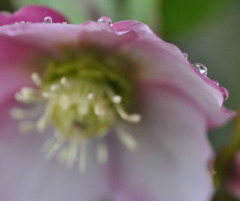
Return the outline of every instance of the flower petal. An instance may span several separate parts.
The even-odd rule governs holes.
[[[27,86],[31,85],[30,78],[32,68],[28,68],[30,63],[35,56],[39,54],[39,52],[36,48],[15,40],[6,36],[0,35],[0,90],[0,105],[9,100],[13,98],[14,93],[19,90],[23,85]]]
[[[5,12],[1,12],[0,15],[0,25],[3,25],[12,24],[16,22],[43,22],[45,17],[48,16],[50,16],[51,17],[53,22],[57,23],[66,22],[67,20],[59,13],[49,8],[44,6],[40,6],[30,5],[31,6],[26,6],[22,8],[18,11],[12,14]]]
[[[107,199],[106,196],[112,194],[109,191],[107,172],[107,168],[103,165],[98,164],[90,160],[89,167],[84,174],[80,173],[77,167],[67,169],[64,165],[60,164],[55,160],[46,160],[43,153],[41,151],[42,145],[49,136],[36,134],[24,135],[19,134],[16,129],[16,125],[9,121],[10,124],[0,125],[0,159],[1,163],[0,168],[0,191],[1,199],[7,201],[41,201],[45,200],[70,201],[82,200],[87,201],[95,201]],[[2,121],[3,114],[1,118]]]
[[[206,135],[207,124],[203,113],[196,108],[188,98],[171,89],[164,86],[152,87],[141,85],[139,89],[138,103],[141,107],[140,110],[143,115],[143,120],[139,125],[130,127],[125,124],[125,129],[136,138],[139,145],[136,151],[131,152],[118,143],[114,142],[115,138],[110,142],[112,167],[112,184],[115,188],[115,192],[118,196],[119,200],[130,201],[177,201],[186,201],[190,200],[199,201],[208,201],[211,195],[213,189],[211,176],[207,165],[212,155],[212,151]]]
[[[183,53],[175,46],[160,40],[156,41],[142,40],[128,47],[129,54],[133,55],[136,60],[141,58],[141,65],[137,79],[137,83],[145,83],[149,85],[165,85],[170,86],[181,92],[187,97],[205,114],[209,127],[215,127],[223,124],[232,117],[235,113],[227,110],[223,107],[223,103],[227,96],[227,90],[217,85],[210,79],[202,75],[195,69],[191,65],[188,60],[184,58]]]
[[[139,41],[129,45],[129,54],[134,55],[136,60],[142,59],[142,67],[138,79],[142,82],[150,82],[153,84],[167,84],[179,89],[195,102],[205,113],[208,118],[209,126],[212,127],[219,126],[236,114],[226,110],[222,105],[228,94],[226,89],[216,84],[216,82],[200,74],[184,56],[184,54],[174,45],[166,42],[156,36],[147,25],[136,21],[128,21],[124,21],[113,24],[114,31],[124,34],[131,32],[135,32],[140,39]]]

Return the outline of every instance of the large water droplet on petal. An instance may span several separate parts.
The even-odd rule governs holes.
[[[98,18],[97,22],[100,23],[106,23],[110,25],[112,24],[112,21],[109,17],[103,16],[99,18]]]
[[[53,21],[52,17],[48,16],[44,17],[44,22],[47,23],[52,23]]]
[[[208,70],[206,66],[200,63],[196,63],[192,65],[202,74],[202,75],[207,76]]]

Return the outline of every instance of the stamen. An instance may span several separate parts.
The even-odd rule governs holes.
[[[104,111],[103,107],[99,106],[100,105],[95,105],[94,109],[94,113],[98,116],[104,115],[105,112]]]
[[[56,154],[63,144],[64,142],[63,138],[56,139],[56,137],[53,137],[53,138],[49,140],[44,144],[43,149],[46,153],[46,158],[49,159],[53,157],[55,154],[56,156]]]
[[[68,81],[66,77],[62,77],[60,81],[60,82],[64,87],[69,88],[71,87],[71,85],[69,81]]]
[[[107,161],[108,157],[108,152],[106,144],[103,142],[103,140],[101,140],[101,142],[98,143],[97,148],[97,158],[99,162],[103,164],[104,163]]]
[[[141,120],[141,115],[137,114],[129,114],[118,104],[116,104],[115,107],[116,110],[119,115],[123,120],[133,123],[139,123]]]
[[[13,118],[19,120],[26,119],[30,119],[38,116],[41,112],[41,108],[39,107],[34,107],[34,108],[26,110],[24,109],[19,108],[15,108],[11,109],[10,114]]]
[[[136,140],[128,133],[122,128],[117,128],[117,133],[118,137],[123,144],[129,149],[131,150],[135,150],[137,147],[138,146]]]
[[[20,132],[27,133],[25,132],[30,132],[36,130],[36,124],[34,122],[30,122],[24,121],[26,122],[21,122],[19,123],[18,128],[20,131]]]
[[[112,102],[118,104],[122,101],[122,97],[118,95],[116,95],[112,97]]]
[[[39,75],[35,72],[33,73],[32,73],[31,77],[32,81],[37,85],[35,86],[41,86],[42,85],[42,81]]]
[[[108,159],[108,150],[104,138],[110,131],[116,123],[119,118],[131,123],[138,123],[141,119],[140,114],[128,114],[124,107],[126,103],[131,103],[131,98],[127,94],[131,94],[133,89],[131,81],[131,76],[124,76],[119,70],[125,67],[120,63],[118,67],[111,66],[113,62],[105,62],[91,54],[87,54],[86,60],[81,56],[79,60],[74,56],[65,61],[50,62],[47,66],[42,78],[37,72],[32,73],[31,78],[37,87],[37,89],[29,87],[24,87],[15,95],[17,100],[24,103],[38,104],[40,102],[41,110],[23,110],[16,108],[11,111],[11,115],[16,119],[34,119],[36,122],[25,121],[20,123],[19,127],[21,131],[26,132],[36,130],[40,132],[45,131],[50,124],[54,127],[54,137],[43,145],[48,159],[55,156],[69,167],[73,166],[76,161],[78,161],[79,171],[84,173],[88,164],[88,143],[96,136],[99,140],[96,147],[97,160],[101,163],[105,163]],[[136,148],[137,144],[134,138],[124,130],[118,129],[117,133],[118,137],[125,146],[132,150]],[[93,68],[89,68],[92,64]],[[36,108],[34,104],[32,108]],[[126,71],[123,69],[122,73]]]
[[[53,84],[52,86],[51,84],[50,90],[54,92],[60,90],[61,88],[62,87],[58,84]]]
[[[88,146],[87,141],[83,140],[82,142],[81,140],[80,149],[79,164],[79,169],[81,173],[85,172],[87,165],[87,148]]]
[[[94,94],[93,93],[89,93],[87,98],[90,100],[92,100],[94,96]]]
[[[77,160],[78,146],[78,140],[74,138],[70,141],[69,150],[69,162],[68,160],[69,166],[73,166],[73,163]]]
[[[114,105],[115,108],[118,114],[122,119],[131,123],[139,123],[141,120],[141,115],[137,114],[128,114],[123,108],[120,104],[122,100],[122,97],[118,95],[114,95],[112,91],[111,90],[107,90],[107,93],[111,100]]]
[[[43,132],[46,128],[49,123],[49,116],[45,114],[41,116],[37,122],[37,130],[41,132]]]
[[[53,94],[49,92],[43,91],[41,94],[41,96],[45,98],[46,99],[47,99],[51,98]]]
[[[60,163],[61,162],[63,164],[67,164],[68,168],[69,166],[69,161],[68,163],[69,157],[69,147],[65,147],[64,149],[63,147],[58,155],[58,159]]]
[[[19,93],[18,91],[15,95],[15,99],[20,102],[25,103],[40,102],[44,100],[42,97],[41,92],[32,88],[28,87],[23,87]]]

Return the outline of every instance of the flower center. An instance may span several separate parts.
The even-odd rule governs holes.
[[[133,89],[132,76],[134,68],[133,63],[118,53],[108,53],[90,48],[86,48],[77,55],[71,54],[64,59],[51,61],[47,64],[45,69],[41,76],[36,73],[32,73],[32,79],[37,86],[36,89],[24,87],[16,94],[16,99],[21,102],[26,103],[37,103],[36,105],[44,105],[42,114],[35,124],[30,124],[26,121],[21,123],[20,126],[23,130],[27,130],[33,127],[40,132],[45,130],[48,125],[53,125],[55,132],[54,138],[46,145],[50,150],[48,155],[54,156],[65,143],[71,144],[60,153],[60,158],[72,164],[75,159],[78,152],[78,147],[81,147],[80,152],[85,154],[86,143],[93,137],[102,138],[107,135],[112,128],[116,126],[116,122],[120,119],[124,120],[130,123],[135,123],[139,122],[141,118],[139,114],[128,114],[125,109],[132,103]],[[12,110],[13,117],[22,119],[31,116],[29,112],[33,115],[32,111],[24,111],[18,108]],[[128,146],[134,146],[134,140],[126,133],[122,131],[120,139]],[[99,150],[101,157],[106,159],[106,147],[101,145]]]

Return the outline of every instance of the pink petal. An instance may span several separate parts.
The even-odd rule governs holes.
[[[32,68],[28,68],[29,64],[36,55],[39,54],[39,50],[28,45],[13,39],[6,36],[0,35],[0,90],[0,105],[9,100],[13,98],[14,93],[19,90],[23,86],[28,86],[33,84],[30,81],[30,76],[32,72]]]
[[[103,165],[97,164],[94,160],[90,160],[90,165],[84,174],[80,173],[77,167],[69,169],[55,160],[45,160],[43,152],[41,152],[43,143],[51,136],[46,133],[42,135],[36,133],[27,135],[19,134],[16,129],[16,124],[11,123],[4,126],[0,123],[0,159],[1,163],[0,168],[0,190],[1,200],[8,201],[46,201],[50,200],[63,201],[74,201],[78,200],[89,201],[96,201],[105,199],[112,194],[110,193],[107,178],[107,168]]]
[[[170,88],[164,87],[150,87],[142,84],[139,89],[139,94],[137,102],[143,115],[143,121],[138,125],[129,126],[125,124],[125,129],[132,134],[139,144],[139,148],[135,151],[129,151],[121,144],[115,141],[115,135],[109,145],[111,148],[110,152],[111,156],[110,160],[112,165],[112,185],[115,189],[114,193],[116,194],[119,200],[130,201],[205,201],[209,201],[211,195],[213,190],[212,179],[208,167],[208,163],[212,156],[212,151],[206,135],[207,133],[207,124],[203,113],[196,108],[188,98]]]
[[[92,164],[84,176],[79,174],[76,169],[67,171],[64,166],[59,165],[53,161],[44,161],[43,154],[39,151],[44,140],[45,136],[19,136],[14,123],[9,121],[1,125],[0,148],[0,159],[3,163],[0,167],[0,195],[6,196],[3,199],[12,201],[53,200],[63,201],[68,200],[98,201],[106,197],[122,201],[207,201],[211,195],[212,191],[211,177],[207,167],[208,162],[213,156],[206,135],[207,128],[223,124],[231,117],[232,113],[226,112],[222,106],[226,94],[223,88],[216,86],[208,79],[199,74],[189,63],[178,48],[163,41],[154,35],[146,25],[132,21],[126,21],[112,26],[102,23],[88,22],[82,25],[56,24],[20,24],[8,25],[0,27],[0,51],[3,55],[0,61],[0,80],[6,78],[1,86],[2,91],[7,91],[0,95],[5,101],[1,109],[5,107],[6,101],[13,92],[25,82],[29,82],[29,66],[22,65],[27,61],[32,60],[37,55],[47,54],[51,58],[62,57],[62,48],[71,46],[77,49],[82,41],[91,41],[100,45],[106,52],[117,48],[121,52],[128,54],[138,62],[139,67],[135,82],[138,88],[139,95],[136,102],[143,117],[143,122],[132,127],[125,127],[130,133],[134,134],[140,146],[139,150],[132,153],[113,139],[110,143],[110,160],[106,167],[96,164]],[[38,59],[34,63],[34,71],[39,68]],[[10,79],[13,84],[6,86],[6,79]],[[16,60],[9,56],[13,51],[16,56]],[[16,73],[19,78],[14,80]],[[0,118],[3,121],[3,114]]]
[[[28,22],[43,22],[45,17],[49,16],[51,17],[53,22],[56,23],[66,22],[67,20],[59,13],[49,8],[44,6],[40,6],[30,5],[31,6],[26,6],[22,8],[16,12],[12,14],[7,13],[5,12],[1,12],[0,15],[0,25],[12,24],[16,22],[23,22],[21,21]]]
[[[77,52],[81,42],[90,41],[97,44],[105,49],[111,49],[111,51],[119,47],[132,41],[137,37],[133,32],[122,36],[117,36],[107,24],[93,22],[87,26],[83,25],[57,24],[17,24],[0,27],[0,83],[0,104],[6,99],[7,99],[23,86],[32,85],[30,78],[33,72],[38,72],[42,70],[41,64],[49,57],[52,59],[56,57],[62,59],[64,48],[76,48]],[[96,33],[98,36],[96,39]]]
[[[181,93],[193,102],[205,116],[209,127],[215,127],[223,124],[236,114],[227,110],[223,107],[223,103],[227,96],[227,90],[217,85],[212,81],[202,75],[193,68],[189,61],[185,59],[182,53],[176,46],[164,42],[159,39],[158,41],[142,40],[126,48],[133,57],[137,60],[141,58],[141,65],[136,83],[146,83],[149,87],[155,85],[160,86],[165,85],[175,89]]]
[[[127,34],[125,33],[133,32],[137,34],[139,38],[138,42],[129,45],[129,54],[135,55],[135,59],[143,58],[142,63],[142,67],[138,78],[140,82],[150,83],[159,85],[170,85],[183,93],[195,102],[206,115],[209,126],[212,127],[219,126],[236,114],[226,110],[222,105],[228,94],[227,90],[221,86],[217,86],[215,82],[208,78],[202,75],[195,69],[192,66],[179,49],[174,44],[167,43],[159,38],[151,31],[147,25],[136,21],[128,21],[124,21],[113,24],[112,28],[118,33]]]

